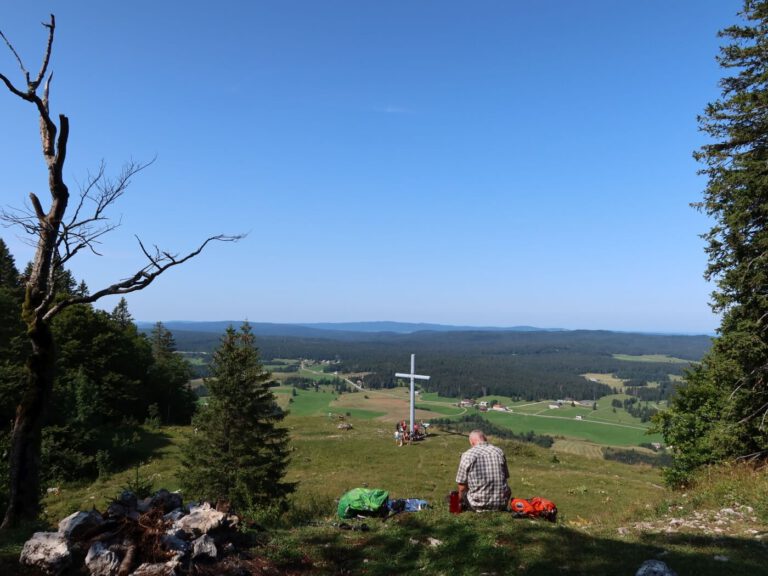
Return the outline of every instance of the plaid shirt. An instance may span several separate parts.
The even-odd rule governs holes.
[[[485,442],[476,445],[462,454],[456,477],[456,483],[468,485],[467,499],[473,510],[506,510],[511,493],[507,483],[509,473],[505,455],[501,449]]]

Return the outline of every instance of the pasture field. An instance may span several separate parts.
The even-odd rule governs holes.
[[[468,447],[466,436],[435,431],[427,440],[402,447],[394,445],[389,427],[376,420],[351,419],[354,429],[339,431],[335,422],[323,416],[302,416],[292,413],[284,421],[290,432],[292,451],[286,479],[299,482],[286,515],[279,517],[267,511],[256,517],[259,527],[250,553],[272,568],[267,573],[301,576],[418,574],[437,575],[517,574],[540,576],[555,574],[633,574],[646,559],[661,558],[678,574],[753,576],[764,568],[764,545],[748,531],[759,531],[768,517],[768,481],[734,470],[705,491],[674,493],[662,487],[658,471],[642,465],[632,466],[594,458],[564,449],[556,452],[530,445],[490,438],[508,455],[512,493],[520,497],[544,496],[554,501],[559,508],[558,523],[514,519],[507,513],[450,515],[445,496],[455,487],[454,478],[460,454]],[[432,510],[400,514],[385,521],[365,520],[368,530],[339,530],[335,499],[358,485],[388,489],[391,498],[419,497],[430,501]],[[154,488],[178,489],[181,475],[179,445],[190,433],[189,428],[171,427],[146,431],[140,474],[153,482]],[[136,474],[132,467],[97,481],[62,486],[60,495],[45,497],[46,521],[51,525],[75,510],[102,509]],[[754,507],[758,519],[727,534],[667,533],[671,517],[735,505],[735,501]],[[0,573],[14,574],[19,551],[25,536],[20,533],[0,546]],[[727,565],[712,559],[717,555],[729,558]],[[352,527],[361,528],[361,521],[349,520]]]
[[[664,363],[677,364],[691,364],[696,362],[661,354],[643,355],[613,354],[613,357],[618,360],[636,362]]]
[[[588,380],[604,384],[613,388],[621,390],[624,385],[624,380],[617,378],[614,374],[594,373],[586,373],[581,375]]]
[[[563,436],[569,438],[578,438],[603,445],[620,446],[628,446],[637,445],[643,442],[661,442],[661,435],[646,435],[646,426],[592,421],[587,419],[579,420],[570,417],[528,414],[524,414],[517,412],[508,413],[489,411],[484,415],[489,421],[518,433],[525,433],[529,431],[554,436]]]
[[[326,416],[330,413],[343,415],[347,413],[354,418],[369,419],[385,416],[386,412],[378,410],[362,408],[354,406],[346,406],[338,402],[339,397],[331,390],[326,387],[321,387],[318,391],[310,390],[296,390],[296,395],[292,397],[292,387],[286,386],[271,389],[275,392],[280,406],[297,416]]]
[[[437,403],[433,404],[427,404],[416,402],[416,408],[431,412],[445,416],[456,416],[464,414],[466,410],[454,406],[442,405]]]
[[[440,396],[438,392],[420,392],[420,399],[423,401],[432,403],[434,402],[448,404],[456,404],[458,400],[456,398]]]
[[[490,421],[518,433],[533,431],[537,433],[611,446],[636,446],[641,443],[662,441],[660,435],[646,435],[648,426],[622,409],[614,409],[611,405],[611,400],[629,398],[620,394],[607,396],[598,400],[596,409],[564,403],[560,409],[549,409],[550,401],[528,402],[511,402],[511,398],[500,396],[488,396],[479,400],[495,400],[510,407],[511,412],[500,412],[491,410],[482,414]],[[324,415],[331,413],[341,415],[349,414],[358,418],[375,419],[388,424],[384,427],[389,430],[391,423],[408,418],[409,408],[409,389],[402,387],[380,390],[367,390],[336,395],[329,387],[321,386],[320,390],[297,390],[297,395],[289,402],[291,387],[282,386],[274,389],[281,405],[297,416]],[[435,418],[456,417],[477,412],[475,408],[460,408],[454,405],[458,400],[444,398],[433,400],[434,394],[418,394],[417,400],[416,420],[427,420]]]
[[[554,452],[572,454],[588,458],[603,459],[603,447],[596,444],[579,440],[572,440],[557,438],[551,448]]]

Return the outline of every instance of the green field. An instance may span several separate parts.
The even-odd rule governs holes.
[[[436,402],[448,404],[456,404],[458,400],[455,398],[441,396],[436,392],[420,392],[420,399],[426,402],[430,402],[431,403]]]
[[[416,409],[429,411],[448,416],[455,416],[464,413],[464,410],[455,406],[443,405],[439,403],[420,403],[416,402]]]
[[[666,355],[655,354],[651,355],[637,355],[617,354],[613,354],[613,357],[618,360],[637,362],[665,363],[676,364],[691,364],[696,362]]]
[[[330,390],[322,388],[318,391],[310,390],[296,390],[296,396],[291,396],[292,387],[283,386],[272,389],[278,395],[278,403],[292,414],[298,416],[313,416],[333,414],[340,414],[344,415],[348,413],[354,418],[369,419],[384,416],[384,412],[354,408],[338,408],[333,406],[333,403],[339,396]],[[289,404],[289,398],[293,400]]]
[[[646,435],[646,426],[615,423],[608,423],[591,419],[575,420],[576,417],[528,414],[519,413],[516,409],[513,413],[506,413],[491,411],[484,414],[487,419],[495,424],[509,429],[517,433],[524,433],[532,430],[539,434],[577,438],[604,445],[623,446],[638,445],[643,442],[660,442],[662,438],[658,435]]]
[[[517,442],[490,439],[505,450],[511,472],[510,487],[519,497],[544,496],[556,502],[559,512],[558,523],[514,519],[507,513],[449,515],[445,497],[455,486],[453,482],[460,453],[469,447],[465,436],[434,431],[427,440],[398,448],[392,440],[390,428],[375,421],[350,418],[353,430],[338,430],[336,421],[323,416],[302,416],[292,413],[285,420],[293,445],[287,479],[300,482],[284,518],[267,515],[259,519],[258,543],[248,552],[271,569],[259,573],[302,575],[374,575],[407,574],[475,576],[479,574],[546,576],[553,574],[633,574],[646,559],[661,558],[679,574],[751,576],[762,572],[765,554],[764,545],[747,531],[764,532],[768,517],[768,478],[730,468],[721,477],[707,476],[710,487],[681,494],[663,489],[658,471],[644,466],[631,466],[562,451],[556,452]],[[434,507],[426,512],[400,514],[386,521],[366,520],[367,532],[339,530],[335,500],[347,490],[360,485],[387,489],[393,498],[417,497],[427,499]],[[181,471],[178,445],[191,431],[185,428],[170,427],[144,433],[140,446],[144,452],[139,474],[151,480],[156,488],[178,489]],[[128,469],[94,482],[61,486],[61,495],[47,497],[44,502],[47,522],[52,525],[75,510],[101,509],[135,476],[135,469]],[[667,533],[672,513],[678,518],[738,504],[753,506],[757,520],[719,533],[685,532]],[[21,544],[28,535],[19,531],[0,542],[0,574],[14,574]],[[729,558],[727,565],[712,559],[717,555]],[[307,392],[308,396],[330,394]],[[359,527],[360,521],[348,522]]]

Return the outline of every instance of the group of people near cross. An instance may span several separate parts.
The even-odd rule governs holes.
[[[423,439],[426,435],[426,425],[423,423],[413,423],[413,431],[412,434],[407,424],[406,420],[401,420],[396,423],[394,437],[398,446],[403,446],[404,443],[411,443],[412,440],[416,440]]]

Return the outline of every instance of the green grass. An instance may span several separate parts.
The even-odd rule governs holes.
[[[325,387],[317,391],[311,390],[296,390],[296,396],[290,396],[292,387],[282,386],[273,388],[273,392],[278,395],[278,401],[280,405],[288,410],[294,416],[326,416],[330,413],[346,415],[348,412],[351,418],[370,419],[385,415],[385,412],[355,408],[337,407],[332,404],[339,396]],[[288,398],[294,401],[289,403]]]
[[[435,431],[427,440],[399,448],[393,443],[390,426],[376,421],[352,419],[353,430],[338,431],[336,421],[325,416],[300,416],[294,413],[285,418],[293,440],[288,479],[300,482],[286,517],[272,522],[250,554],[266,559],[278,573],[317,575],[330,574],[417,574],[434,575],[520,574],[531,575],[568,574],[634,574],[645,559],[660,558],[679,574],[752,576],[764,570],[765,548],[754,538],[742,534],[702,535],[633,528],[641,522],[666,528],[666,514],[733,506],[735,502],[751,505],[763,526],[768,522],[768,476],[749,472],[744,468],[722,469],[702,475],[699,487],[682,494],[662,489],[658,470],[562,453],[513,442],[497,441],[507,454],[511,473],[510,484],[517,497],[545,496],[557,503],[560,513],[558,524],[514,519],[505,513],[449,515],[445,497],[451,489],[459,456],[468,446],[466,436]],[[363,486],[386,488],[392,497],[422,497],[432,502],[433,510],[395,516],[386,522],[368,520],[369,532],[338,530],[334,499],[352,487]],[[62,487],[62,495],[45,499],[47,518],[52,524],[75,509],[100,508],[134,476],[133,468],[96,482]],[[147,431],[141,445],[147,463],[139,471],[154,478],[156,487],[178,488],[179,442],[191,431],[180,428]],[[3,574],[15,574],[20,545],[35,526],[10,534],[4,534],[0,543],[0,568]],[[729,557],[728,564],[712,561],[715,554]]]
[[[451,416],[455,416],[463,413],[463,410],[458,408],[459,407],[445,405],[445,406],[438,403],[416,403],[416,409],[425,410],[431,411],[436,413]]]
[[[596,420],[592,421],[584,415],[584,420],[577,420],[566,412],[554,411],[558,415],[541,415],[521,414],[516,411],[512,413],[505,413],[490,411],[483,415],[490,421],[518,433],[524,433],[532,430],[539,434],[577,438],[604,445],[623,446],[637,445],[643,442],[659,442],[662,438],[658,435],[645,435],[646,428],[630,424],[607,423]],[[590,409],[581,409],[585,415],[589,414]]]
[[[458,400],[456,398],[440,396],[438,392],[420,392],[419,396],[421,400],[432,403],[436,402],[448,404],[457,404]]]
[[[637,362],[666,363],[677,364],[689,364],[696,363],[692,361],[661,354],[636,355],[620,354],[613,354],[613,357],[618,360]]]

